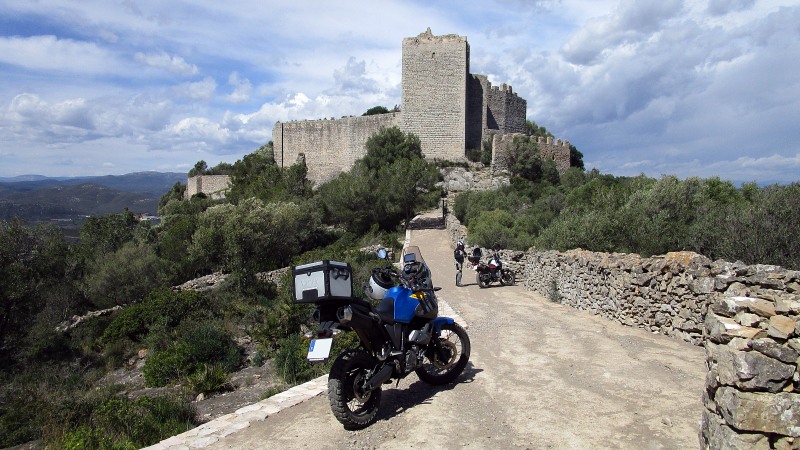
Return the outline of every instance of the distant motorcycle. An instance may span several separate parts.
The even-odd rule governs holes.
[[[476,272],[476,278],[478,285],[482,288],[486,288],[493,282],[498,282],[504,286],[515,285],[515,272],[510,269],[503,268],[502,262],[498,254],[495,251],[486,262],[482,262],[474,256],[468,258],[473,264],[473,268]]]

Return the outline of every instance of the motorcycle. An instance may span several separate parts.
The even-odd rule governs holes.
[[[402,269],[397,269],[387,260],[387,251],[381,248],[377,251],[379,258],[387,262],[387,266],[372,269],[369,283],[364,290],[370,298],[378,301],[377,305],[351,295],[342,279],[352,279],[348,264],[325,261],[295,268],[295,301],[299,303],[313,303],[317,306],[312,316],[319,325],[309,348],[308,359],[312,361],[328,360],[333,337],[339,331],[354,331],[359,339],[360,347],[342,352],[334,361],[328,378],[328,395],[332,413],[347,430],[355,430],[367,427],[376,420],[381,397],[381,386],[404,378],[413,372],[424,382],[434,385],[442,385],[453,381],[462,373],[469,359],[470,341],[466,331],[451,318],[438,316],[438,304],[434,292],[440,289],[432,287],[429,270],[418,250],[404,254]],[[326,262],[329,269],[323,276],[317,276],[317,271],[325,272]],[[304,275],[313,270],[315,281]]]
[[[504,286],[509,286],[515,284],[515,271],[503,267],[499,256],[495,251],[486,262],[482,262],[478,259],[469,258],[473,264],[473,268],[476,272],[476,279],[479,287],[484,288],[488,287],[491,282],[498,282]]]

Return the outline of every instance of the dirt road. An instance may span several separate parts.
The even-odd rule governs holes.
[[[481,448],[582,449],[607,448],[654,449],[696,449],[705,371],[703,350],[673,339],[624,326],[551,302],[518,286],[478,288],[472,271],[464,271],[465,287],[455,287],[452,253],[445,230],[429,229],[412,231],[412,243],[419,246],[432,271],[435,284],[443,288],[438,294],[466,319],[472,346],[471,362],[456,383],[440,388],[425,385],[412,374],[396,387],[385,387],[378,422],[363,431],[346,432],[331,414],[325,393],[286,410],[222,439],[207,448],[220,449],[291,448]]]

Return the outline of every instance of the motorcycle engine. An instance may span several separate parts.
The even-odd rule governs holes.
[[[414,370],[421,365],[422,361],[422,357],[419,353],[419,349],[417,345],[413,345],[406,353],[405,366],[405,372],[409,373]]]

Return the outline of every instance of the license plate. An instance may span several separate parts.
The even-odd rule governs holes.
[[[312,339],[310,344],[308,353],[307,358],[310,361],[321,361],[327,359],[329,356],[332,344],[333,338],[321,338],[319,339]]]

